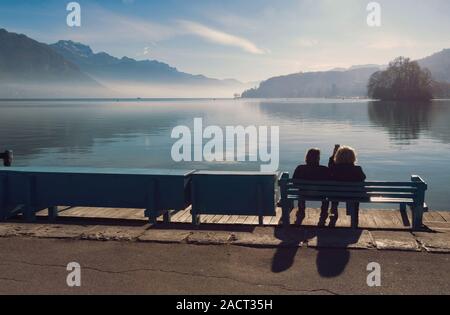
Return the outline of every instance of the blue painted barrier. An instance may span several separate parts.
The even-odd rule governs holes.
[[[169,210],[182,210],[190,205],[190,174],[194,171],[141,169],[63,168],[45,167],[9,167],[0,169],[0,220],[4,220],[18,213],[23,213],[27,220],[34,220],[36,211],[48,208],[50,216],[57,216],[57,206],[123,208],[140,208],[145,209],[145,215],[155,224],[157,216],[164,212],[166,221],[170,220]]]
[[[204,171],[197,171],[192,174],[192,218],[193,224],[200,224],[200,215],[204,214],[213,215],[237,215],[258,216],[261,225],[264,216],[276,216],[276,194],[277,173],[245,172],[226,172]]]

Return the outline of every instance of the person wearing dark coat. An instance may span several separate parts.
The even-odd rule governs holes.
[[[320,150],[315,148],[309,150],[305,159],[306,165],[299,165],[296,169],[293,175],[293,179],[312,181],[326,181],[330,180],[331,176],[329,168],[325,166],[320,165]],[[325,221],[328,216],[329,201],[323,201],[321,209],[321,221]],[[305,201],[299,201],[299,215],[303,216],[306,208],[306,204]]]
[[[330,168],[331,178],[332,181],[343,182],[363,182],[366,180],[366,176],[362,168],[356,165],[356,153],[354,149],[350,147],[344,146],[338,149],[335,155],[333,164]],[[338,212],[338,202],[332,202],[331,212],[336,217],[333,219],[337,220]],[[357,210],[359,210],[359,204],[356,204]]]

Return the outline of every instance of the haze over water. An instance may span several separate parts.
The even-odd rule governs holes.
[[[280,126],[280,171],[292,172],[297,164],[302,162],[307,148],[316,147],[322,149],[322,163],[326,164],[335,143],[352,145],[359,153],[359,164],[363,166],[369,180],[395,180],[408,181],[413,173],[420,175],[428,182],[427,202],[432,210],[450,210],[450,101],[436,101],[430,104],[401,104],[365,101],[300,99],[295,100],[172,100],[110,101],[0,101],[0,150],[9,149],[14,150],[16,166],[84,166],[133,168],[161,168],[227,170],[259,170],[260,162],[188,162],[176,163],[171,158],[171,148],[176,139],[171,138],[172,129],[179,125],[193,126],[193,118],[202,117],[204,125],[233,126]]]

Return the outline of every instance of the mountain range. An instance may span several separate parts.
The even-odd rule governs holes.
[[[137,60],[127,57],[117,58],[105,52],[95,53],[89,46],[71,41],[62,40],[50,45],[33,40],[25,35],[10,32],[0,28],[0,98],[39,98],[54,97],[61,98],[84,97],[228,97],[243,90],[242,97],[247,98],[348,97],[367,97],[366,86],[371,74],[387,66],[371,64],[351,67],[347,69],[336,68],[329,71],[298,73],[270,78],[260,83],[258,87],[249,89],[254,83],[242,83],[233,79],[221,80],[183,72],[165,63],[154,60]],[[418,61],[420,65],[429,69],[434,77],[436,94],[441,97],[450,97],[450,49],[446,49]]]
[[[55,91],[67,92],[71,87],[76,86],[83,89],[87,93],[104,91],[104,87],[99,83],[84,73],[80,71],[77,65],[67,60],[47,45],[33,40],[23,35],[8,32],[4,29],[0,29],[0,97],[23,97],[27,96],[40,97],[44,97],[59,94]],[[52,90],[43,87],[53,86]]]
[[[223,91],[227,97],[249,86],[235,80],[220,80],[182,72],[167,64],[154,60],[137,60],[127,57],[117,58],[104,52],[94,53],[89,46],[71,41],[60,41],[50,45],[38,42],[22,34],[16,34],[0,28],[0,98],[19,97],[60,97],[65,98],[78,97],[185,97],[206,96],[209,90],[215,97]]]
[[[328,98],[347,97],[367,97],[367,83],[370,77],[373,73],[382,69],[386,68],[386,65],[362,65],[344,69],[339,68],[328,71],[298,73],[270,78],[260,83],[259,87],[253,88],[245,91],[242,95],[243,98],[297,98],[320,97]],[[438,97],[450,97],[450,49],[445,49],[441,51],[423,59],[417,60],[421,67],[425,67],[430,70],[435,81],[434,85],[435,95]]]
[[[62,56],[67,60],[77,65],[83,72],[100,81],[119,81],[155,83],[174,84],[182,83],[206,85],[225,84],[239,84],[238,80],[220,80],[214,79],[201,75],[194,75],[178,71],[177,69],[165,63],[154,60],[147,60],[139,61],[128,57],[118,58],[112,56],[104,52],[94,53],[89,46],[71,41],[60,41],[50,46],[53,50]]]

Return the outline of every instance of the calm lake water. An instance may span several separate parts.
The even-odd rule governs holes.
[[[205,125],[217,125],[223,127],[231,125],[280,126],[280,170],[292,172],[296,165],[303,160],[306,150],[311,147],[319,147],[322,151],[322,161],[326,163],[335,143],[347,144],[357,148],[360,163],[371,180],[409,180],[412,174],[421,175],[429,184],[427,202],[433,210],[450,210],[450,101],[436,101],[430,104],[402,104],[366,101],[306,100],[143,100],[134,101],[0,101],[0,150],[9,149],[14,150],[16,166],[92,166],[107,167],[242,170],[259,170],[260,164],[251,162],[220,163],[194,162],[175,163],[171,158],[171,147],[176,140],[171,139],[172,128],[179,125],[193,126],[193,119],[201,116]]]

